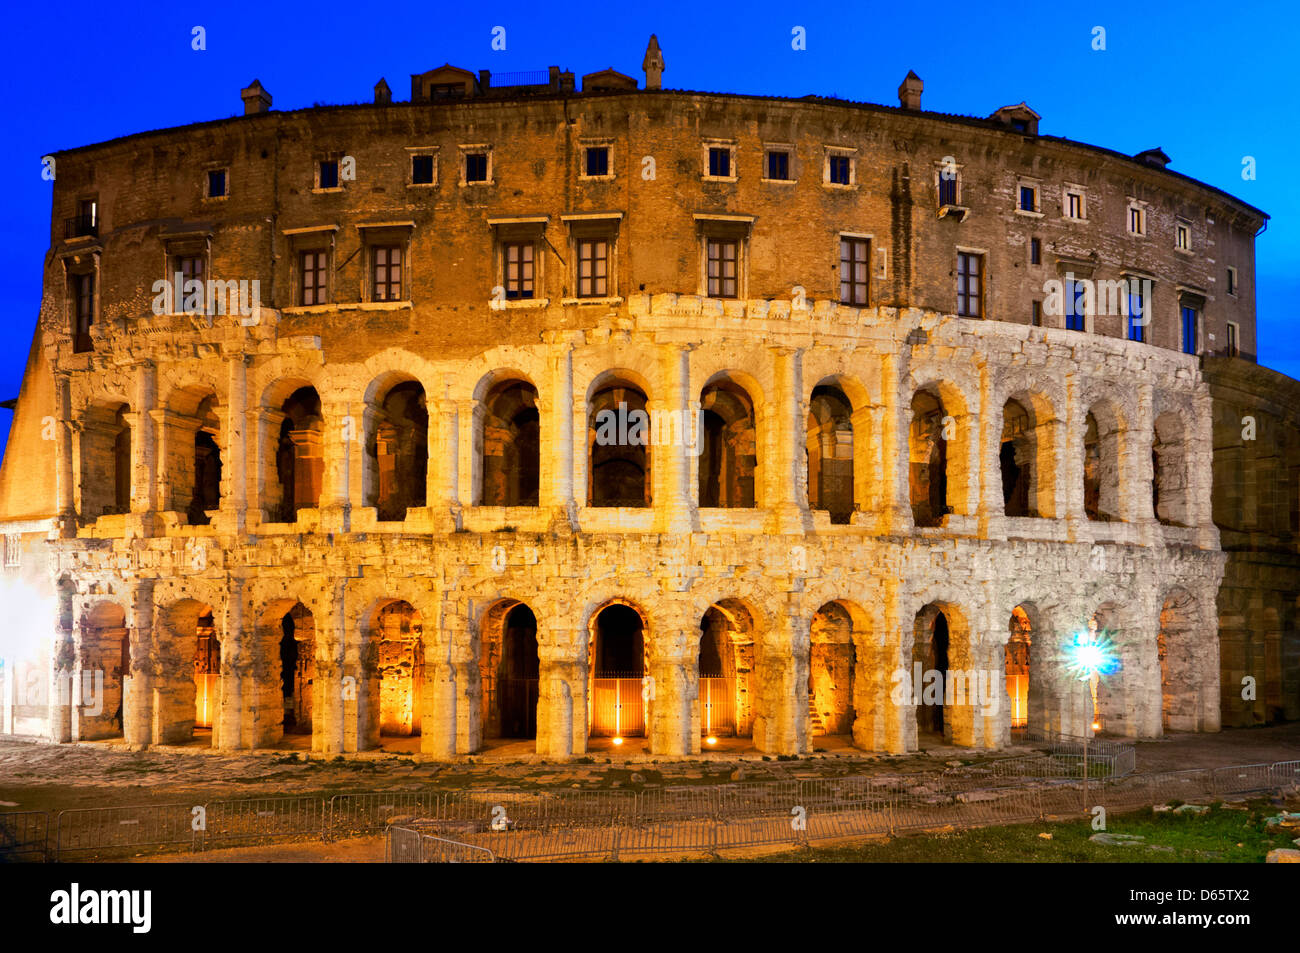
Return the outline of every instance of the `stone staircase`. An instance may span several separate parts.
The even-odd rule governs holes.
[[[809,722],[809,736],[822,735],[826,734],[826,729],[822,714],[816,709],[815,700],[810,694],[808,708]]]

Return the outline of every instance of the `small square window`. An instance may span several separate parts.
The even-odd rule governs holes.
[[[318,165],[318,189],[333,189],[339,187],[339,164],[337,160],[321,160]]]
[[[467,153],[465,157],[467,182],[486,182],[488,177],[487,170],[487,153]]]
[[[1077,220],[1082,220],[1085,216],[1084,196],[1081,192],[1067,191],[1065,194],[1065,216],[1070,219]]]
[[[412,155],[411,160],[411,184],[416,185],[429,185],[434,183],[434,155]]]
[[[769,150],[767,154],[767,179],[787,182],[790,178],[789,160],[790,156],[788,152],[780,150]]]
[[[1037,204],[1036,189],[1030,186],[1021,186],[1019,191],[1020,195],[1019,202],[1019,208],[1023,211],[1033,212],[1037,210]]]
[[[590,177],[603,177],[609,175],[609,147],[590,147],[586,149],[585,160],[585,176]]]
[[[227,174],[225,169],[207,171],[207,196],[210,198],[219,198],[226,197],[227,193]]]
[[[1175,247],[1179,250],[1188,251],[1191,247],[1191,237],[1190,226],[1184,223],[1177,223],[1175,227]]]
[[[1146,221],[1145,210],[1139,206],[1130,206],[1128,212],[1129,212],[1128,225],[1128,232],[1133,235],[1140,236],[1145,235],[1146,229]]]
[[[828,181],[832,184],[848,186],[851,182],[851,160],[849,156],[833,155],[829,156]]]
[[[1030,264],[1037,265],[1041,263],[1041,240],[1035,236],[1030,242]]]
[[[709,152],[709,176],[723,178],[731,177],[731,149],[724,147],[710,147]]]

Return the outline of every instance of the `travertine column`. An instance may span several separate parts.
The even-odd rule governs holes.
[[[755,674],[758,686],[759,704],[754,720],[753,738],[755,747],[764,753],[793,755],[811,751],[808,722],[808,687],[810,638],[807,625],[788,612],[782,612],[775,621],[775,632],[763,633],[763,641],[755,645],[756,657]]]
[[[457,495],[460,506],[467,507],[480,505],[480,498],[482,478],[483,428],[484,407],[481,403],[473,400],[456,401],[458,425],[457,467],[458,475]]]
[[[77,532],[76,501],[76,486],[74,466],[70,374],[57,371],[54,375],[57,424],[54,432],[55,442],[57,484],[58,534],[61,538],[74,538]]]
[[[915,707],[900,676],[910,677],[910,634],[905,637],[898,623],[898,598],[896,592],[886,592],[881,621],[875,630],[855,635],[856,670],[854,680],[854,700],[855,718],[853,726],[854,745],[862,750],[899,754],[916,749]]]
[[[123,681],[123,733],[126,744],[133,750],[145,748],[152,742],[152,686],[153,626],[154,610],[152,581],[140,580],[132,584],[127,618],[129,643],[130,673]]]
[[[217,716],[212,719],[212,746],[224,750],[246,750],[263,744],[254,731],[259,703],[259,688],[254,677],[258,633],[252,624],[245,630],[246,616],[243,593],[245,580],[231,577],[221,634],[219,693]]]
[[[1137,411],[1135,419],[1131,423],[1127,438],[1125,471],[1130,477],[1128,490],[1130,519],[1139,524],[1141,545],[1153,546],[1161,536],[1153,507],[1152,485],[1154,478],[1152,447],[1154,432],[1154,388],[1148,384],[1141,384],[1138,388]]]
[[[977,512],[978,532],[981,537],[989,539],[1006,539],[1004,504],[1000,462],[1001,432],[1003,424],[1002,408],[994,405],[992,371],[986,363],[980,368],[979,381],[978,445],[979,449],[979,500]]]
[[[864,406],[854,410],[850,417],[853,439],[853,490],[854,512],[850,519],[851,523],[858,524],[871,515],[877,506],[876,491],[873,475],[881,472],[877,458],[879,447],[877,420],[881,415],[878,408]]]
[[[799,419],[801,387],[801,351],[791,348],[776,348],[772,350],[775,387],[769,410],[765,412],[763,443],[759,449],[764,488],[763,496],[755,502],[768,509],[772,515],[769,529],[777,533],[803,533],[812,525],[805,492],[800,496],[800,475],[805,422]]]
[[[153,412],[156,406],[157,374],[156,365],[149,360],[139,364],[136,377],[135,400],[129,419],[131,431],[131,512],[139,514],[153,510],[155,499],[154,488],[154,472],[157,465]]]
[[[245,528],[248,504],[247,490],[248,432],[246,415],[247,399],[247,366],[249,356],[236,352],[229,361],[228,402],[224,436],[221,501],[225,525],[222,530],[241,533]]]
[[[901,535],[909,534],[913,530],[908,475],[907,435],[910,410],[909,403],[901,399],[901,359],[897,353],[891,352],[881,356],[881,390],[883,410],[880,420],[880,443],[881,449],[880,490],[878,502],[880,520],[878,529],[882,534]]]
[[[314,616],[319,608],[315,631],[315,670],[313,683],[312,752],[330,755],[361,750],[370,747],[368,684],[363,677],[358,634],[348,631],[349,594],[347,580],[337,580],[329,588],[320,604],[312,606]]]
[[[428,757],[450,761],[458,753],[458,722],[463,718],[462,709],[469,704],[469,687],[466,683],[465,666],[457,664],[451,633],[447,629],[452,620],[445,617],[442,631],[434,638],[426,636],[423,646],[425,652],[421,726],[421,752]]]
[[[362,480],[363,421],[356,404],[345,401],[331,401],[322,405],[324,424],[322,452],[324,469],[321,499],[322,527],[325,531],[345,532],[350,530],[352,511],[361,507],[364,498]]]
[[[678,757],[700,753],[700,738],[695,719],[698,685],[697,657],[690,650],[690,632],[674,624],[669,632],[662,632],[650,646],[649,673],[653,681],[648,689],[643,685],[643,695],[645,699],[650,752],[656,755]]]
[[[1203,549],[1218,550],[1220,546],[1218,530],[1213,520],[1212,508],[1213,456],[1214,443],[1213,432],[1213,400],[1208,392],[1203,391],[1194,398],[1194,430],[1189,435],[1190,445],[1188,457],[1188,523],[1196,528],[1196,544]],[[1292,486],[1291,493],[1296,494],[1296,489]]]
[[[1066,406],[1060,411],[1064,414],[1063,448],[1058,448],[1058,478],[1056,488],[1057,514],[1066,519],[1068,537],[1071,541],[1091,538],[1084,503],[1085,438],[1086,432],[1087,408],[1083,406],[1080,392],[1082,383],[1076,375],[1066,381]]]
[[[51,652],[48,682],[46,686],[49,710],[49,724],[50,740],[57,743],[65,743],[73,740],[73,727],[71,686],[76,659],[74,633],[81,623],[81,606],[71,592],[60,592],[60,604]]]
[[[576,448],[573,413],[573,339],[559,333],[549,331],[546,336],[550,347],[548,355],[549,384],[546,395],[538,401],[541,426],[541,444],[539,505],[552,512],[552,529],[573,528],[576,522],[576,506],[574,490],[574,456]]]
[[[647,409],[651,417],[650,439],[657,441],[649,449],[652,461],[653,492],[656,526],[659,532],[688,533],[696,523],[698,471],[692,464],[698,457],[704,436],[697,432],[698,401],[692,401],[689,374],[689,347],[675,343],[662,346],[661,351],[666,392],[663,399],[648,401]]]
[[[588,663],[583,632],[561,623],[539,632],[539,696],[537,714],[537,753],[548,758],[563,759],[584,755],[587,749],[588,713]]]
[[[430,406],[429,466],[427,472],[427,498],[434,515],[434,529],[451,533],[460,527],[462,507],[459,498],[459,418],[456,402],[442,397]]]

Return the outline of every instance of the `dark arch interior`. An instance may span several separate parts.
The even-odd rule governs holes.
[[[595,641],[595,677],[642,677],[644,670],[643,625],[639,613],[630,607],[615,603],[603,609],[597,618]]]
[[[536,712],[538,699],[539,665],[536,616],[528,606],[521,604],[511,609],[503,622],[502,649],[497,672],[496,693],[501,738],[536,738]]]

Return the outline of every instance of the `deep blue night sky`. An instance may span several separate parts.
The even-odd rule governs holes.
[[[385,76],[399,101],[409,97],[409,75],[449,62],[470,69],[506,72],[559,66],[580,75],[610,66],[638,78],[648,36],[657,33],[666,60],[664,87],[792,96],[814,93],[895,105],[897,85],[910,68],[923,78],[925,109],[981,116],[1022,99],[1043,116],[1039,131],[1130,153],[1159,145],[1172,158],[1170,168],[1223,189],[1273,216],[1258,245],[1259,362],[1300,378],[1300,335],[1286,331],[1287,303],[1300,301],[1300,191],[1295,165],[1300,148],[1295,105],[1297,16],[1294,3],[1064,4],[790,4],[759,0],[741,5],[685,3],[544,4],[512,2],[438,4],[386,1],[382,3],[29,3],[9,7],[1,36],[7,137],[0,159],[5,214],[0,217],[0,399],[16,396],[40,300],[43,259],[48,248],[51,184],[40,177],[43,154],[138,132],[241,114],[239,91],[257,77],[273,95],[275,109],[371,101],[374,82]],[[506,27],[506,51],[490,49],[494,26]],[[191,29],[206,28],[206,51],[191,50]],[[793,27],[806,28],[807,50],[791,49]],[[1094,26],[1106,28],[1106,51],[1091,50]],[[1257,180],[1242,180],[1242,158],[1256,158]],[[7,432],[11,415],[0,409],[0,437]]]

